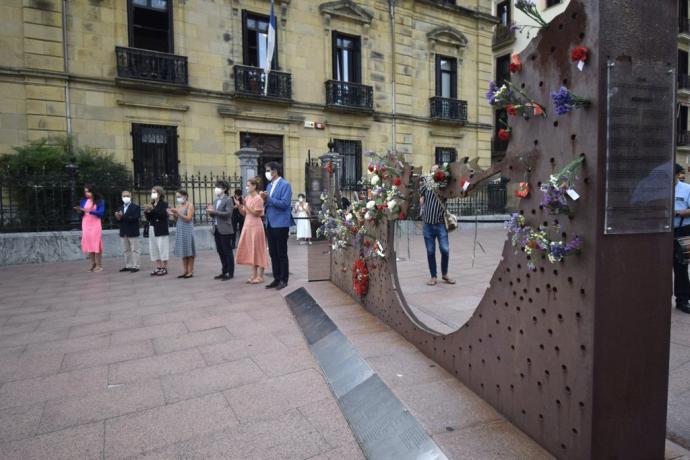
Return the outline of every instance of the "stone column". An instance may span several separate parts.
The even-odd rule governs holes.
[[[244,146],[234,153],[240,159],[240,175],[242,179],[242,185],[244,185],[249,178],[259,175],[258,166],[258,159],[260,155],[260,150],[248,146],[248,142],[246,142]]]

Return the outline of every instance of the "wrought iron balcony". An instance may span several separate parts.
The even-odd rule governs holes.
[[[685,34],[690,35],[690,19],[688,18],[680,17],[679,20],[679,33],[681,34]]]
[[[430,115],[431,119],[436,120],[458,122],[467,122],[467,102],[465,101],[451,98],[433,97],[430,100]]]
[[[679,74],[678,77],[678,89],[686,90],[690,89],[690,75],[684,74]]]
[[[373,87],[356,83],[331,80],[325,82],[326,90],[326,106],[330,108],[349,111],[356,111],[373,112]]]
[[[678,131],[677,134],[677,140],[676,145],[680,147],[685,147],[690,145],[690,132],[686,131]]]
[[[119,79],[140,80],[184,87],[188,86],[188,66],[187,57],[147,50],[134,48],[116,47],[117,69]]]
[[[516,39],[515,31],[511,28],[513,27],[503,24],[497,24],[495,27],[492,43],[493,47],[497,47],[511,43]]]
[[[263,69],[254,67],[239,65],[234,65],[235,92],[236,96],[241,97],[263,99],[267,99],[287,102],[291,101],[291,73],[272,71],[268,73],[268,86],[266,89],[266,76]]]

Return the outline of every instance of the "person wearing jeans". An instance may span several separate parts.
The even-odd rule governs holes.
[[[445,225],[444,218],[444,207],[438,194],[432,187],[431,180],[424,180],[420,190],[421,194],[420,201],[423,224],[423,232],[425,243],[430,274],[430,278],[426,285],[432,286],[437,284],[436,244],[437,239],[441,256],[441,268],[442,280],[448,284],[455,284],[455,280],[451,279],[448,275],[449,255],[449,247],[448,232]]]
[[[674,198],[674,237],[678,238],[690,236],[690,184],[685,183],[685,169],[680,165],[675,163],[675,176],[674,181],[675,185]],[[674,257],[673,261],[674,277],[674,295],[676,299],[676,308],[685,313],[690,314],[690,281],[688,273],[688,264],[684,257],[683,252],[678,241],[674,239]]]

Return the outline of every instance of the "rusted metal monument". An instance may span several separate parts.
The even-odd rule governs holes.
[[[456,332],[443,336],[422,325],[407,305],[397,280],[393,224],[379,224],[378,237],[387,247],[386,261],[370,271],[369,293],[358,301],[366,308],[450,372],[558,458],[662,459],[664,454],[669,351],[671,283],[671,217],[674,108],[676,22],[677,3],[670,0],[572,0],[567,10],[542,30],[520,56],[524,68],[511,79],[516,88],[521,88],[547,108],[549,117],[513,120],[513,133],[505,162],[486,172],[472,173],[465,163],[454,164],[449,196],[460,196],[460,182],[470,180],[473,187],[498,170],[515,183],[525,179],[525,158],[529,158],[528,180],[533,192],[520,201],[519,212],[533,225],[558,223],[565,237],[578,234],[584,242],[582,253],[556,265],[543,261],[532,271],[524,253],[515,251],[508,239],[489,287],[472,318]],[[586,158],[576,179],[580,199],[574,204],[574,216],[550,215],[540,204],[539,184],[578,156]],[[331,254],[331,281],[354,297],[351,269],[356,253],[348,249]],[[550,93],[563,86],[592,101],[590,107],[559,117],[551,110]],[[571,61],[571,50],[578,45],[589,48],[589,60],[582,72]]]

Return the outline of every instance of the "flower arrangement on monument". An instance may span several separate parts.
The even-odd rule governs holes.
[[[353,289],[356,294],[360,297],[364,297],[368,293],[369,281],[369,273],[366,262],[363,258],[357,258],[354,262],[352,268],[352,273]]]
[[[565,87],[561,87],[559,91],[551,93],[551,96],[557,115],[563,115],[568,113],[575,109],[582,108],[586,108],[590,105],[590,101],[587,99],[576,95],[571,92]]]
[[[517,53],[513,53],[511,56],[511,61],[509,65],[509,69],[510,73],[517,73],[521,71],[523,67],[522,63]]]
[[[504,108],[509,116],[515,116],[520,115],[527,120],[530,116],[529,111],[532,111],[533,116],[547,116],[543,106],[538,103],[522,91],[518,89],[509,82],[506,82],[499,88],[494,81],[490,81],[486,97],[489,103],[499,108]]]
[[[562,262],[566,257],[581,253],[583,244],[582,239],[576,235],[568,241],[564,236],[562,240],[552,236],[561,234],[559,225],[554,225],[540,226],[535,228],[528,224],[524,215],[515,212],[505,224],[505,227],[511,235],[511,242],[513,247],[516,248],[516,254],[519,250],[528,256],[528,261],[527,265],[530,270],[536,270],[535,260],[541,259],[536,255],[542,255],[552,264]]]
[[[532,30],[536,29],[537,31],[548,27],[548,23],[541,15],[536,5],[533,0],[516,0],[515,4],[515,8],[523,12],[530,19],[537,23],[537,25],[513,25],[511,28],[512,31],[527,32],[526,38],[529,38]]]
[[[588,59],[588,48],[581,46],[576,46],[571,52],[571,60],[576,63],[579,70],[583,71],[585,64]]]
[[[541,185],[541,190],[544,194],[541,205],[552,214],[564,214],[572,216],[572,211],[570,205],[570,200],[575,201],[579,199],[579,195],[575,190],[573,184],[576,170],[581,166],[584,161],[584,156],[581,156],[572,161],[559,172],[550,176],[549,181]]]

